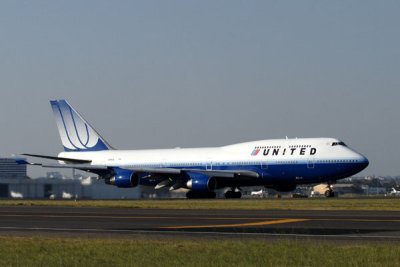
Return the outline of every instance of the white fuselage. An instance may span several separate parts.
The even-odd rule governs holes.
[[[163,167],[175,165],[202,164],[220,165],[223,164],[235,164],[243,165],[257,163],[276,164],[282,161],[295,161],[299,163],[310,160],[316,161],[325,160],[337,161],[340,160],[351,160],[362,161],[367,159],[365,157],[346,146],[339,146],[333,147],[331,143],[338,142],[338,140],[329,138],[309,138],[307,139],[285,139],[265,140],[242,143],[221,147],[199,148],[150,149],[148,150],[111,150],[91,152],[63,152],[58,155],[62,157],[87,160],[92,160],[93,165],[137,167]],[[251,154],[256,147],[260,147],[260,152],[256,155]],[[310,153],[312,148],[316,149],[315,155]],[[269,150],[269,154],[265,155]]]
[[[244,169],[249,168],[264,177],[295,177],[305,182],[307,177],[330,176],[332,171],[333,177],[341,177],[347,173],[352,173],[349,168],[358,164],[368,164],[368,160],[362,155],[356,152],[336,139],[330,138],[306,138],[302,139],[284,139],[264,140],[211,148],[185,148],[138,150],[113,150],[89,152],[61,152],[58,157],[91,160],[93,165],[99,165],[111,167],[132,168],[144,167],[153,168],[164,168],[168,167],[179,168],[189,168],[193,167],[211,170]],[[342,169],[342,173],[335,173],[337,163],[346,166],[346,170]],[[306,166],[307,170],[299,167]]]

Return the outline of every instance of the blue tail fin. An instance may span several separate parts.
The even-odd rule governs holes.
[[[97,131],[90,126],[90,124],[85,121],[82,116],[71,107],[67,101],[63,100],[55,100],[50,102],[56,121],[58,129],[65,151],[94,151],[109,150],[113,149],[97,132]]]

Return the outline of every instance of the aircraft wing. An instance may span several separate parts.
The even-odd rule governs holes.
[[[181,171],[191,172],[195,172],[204,174],[210,176],[214,177],[229,178],[237,178],[241,177],[246,178],[259,178],[259,174],[256,172],[245,170],[213,170],[193,169],[184,169]]]
[[[259,178],[259,174],[256,172],[245,170],[212,170],[196,169],[192,169],[160,168],[127,168],[130,170],[140,173],[149,173],[154,174],[169,175],[173,174],[178,175],[184,172],[190,172],[201,173],[212,177],[229,178],[237,178],[241,177],[254,178]]]
[[[98,174],[102,174],[109,171],[113,168],[120,168],[124,169],[131,170],[138,173],[155,174],[163,176],[178,175],[189,172],[200,173],[212,177],[225,179],[248,180],[260,178],[257,172],[246,170],[216,170],[194,169],[185,168],[181,169],[173,168],[125,168],[122,166],[120,166],[91,165],[89,160],[82,160],[49,156],[38,155],[32,154],[24,154],[22,155],[29,156],[63,161],[68,163],[66,164],[53,164],[31,163],[24,160],[18,160],[19,164],[24,164],[41,166],[47,168],[70,168],[77,169]]]

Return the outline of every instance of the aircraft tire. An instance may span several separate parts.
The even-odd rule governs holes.
[[[324,194],[326,198],[330,197],[335,197],[335,192],[331,190],[327,190],[327,192],[326,190]]]

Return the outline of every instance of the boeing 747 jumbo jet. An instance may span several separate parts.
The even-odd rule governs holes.
[[[215,198],[217,189],[230,188],[225,194],[225,198],[241,198],[240,188],[248,186],[263,186],[286,192],[294,190],[298,184],[326,183],[331,184],[340,179],[351,176],[365,169],[369,163],[367,158],[352,149],[339,140],[332,138],[276,139],[255,141],[219,147],[201,148],[188,148],[137,150],[116,150],[93,128],[64,100],[49,101],[55,116],[58,129],[64,149],[58,156],[50,156],[31,154],[22,155],[57,160],[59,164],[52,165],[48,164],[21,162],[27,164],[40,165],[44,167],[71,168],[82,170],[96,174],[108,184],[123,188],[135,187],[139,185],[153,186],[157,189],[169,186],[169,190],[188,189],[187,198]],[[333,192],[329,191],[328,196],[333,196]]]

